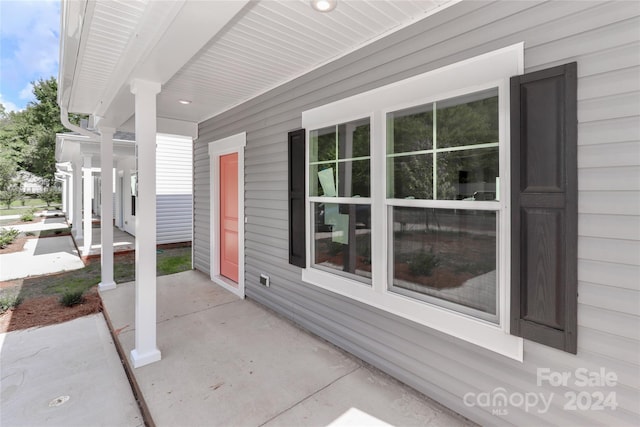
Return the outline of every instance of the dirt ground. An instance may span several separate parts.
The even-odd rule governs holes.
[[[100,258],[88,260],[86,268],[54,274],[0,282],[0,297],[19,295],[23,298],[18,306],[0,314],[0,333],[64,322],[75,318],[102,311],[102,304],[96,286],[100,279]],[[191,247],[179,246],[159,249],[157,256],[158,266],[157,275],[169,274],[190,269]],[[118,284],[135,280],[135,253],[130,252],[115,255],[114,277]],[[85,301],[81,304],[71,307],[65,307],[59,303],[60,296],[67,290],[84,290]],[[14,245],[21,249],[25,242],[16,239],[7,249],[12,250]]]
[[[0,255],[5,254],[11,253],[18,252],[22,251],[27,240],[33,237],[22,236],[18,236],[12,243],[8,245],[4,248],[0,248]]]
[[[47,295],[43,292],[41,283],[45,283],[42,277],[33,279],[29,278],[0,282],[0,294],[23,294],[23,301],[16,307],[8,310],[0,315],[0,333],[60,323],[82,316],[102,311],[102,303],[95,286],[87,291],[84,295],[84,302],[71,307],[65,307],[59,303],[60,295]],[[0,250],[0,254],[22,251],[26,241],[34,236],[29,237],[20,237],[4,249]],[[33,288],[24,292],[22,287],[26,284],[28,288],[30,282],[34,284]],[[61,275],[50,275],[53,278]]]
[[[22,302],[19,306],[0,315],[0,333],[24,329],[32,327],[37,327],[60,323],[90,314],[102,311],[102,302],[95,287],[85,293],[83,303],[70,307],[65,307],[58,302],[59,296],[53,296],[29,298]]]

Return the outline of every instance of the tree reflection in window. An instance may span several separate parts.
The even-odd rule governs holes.
[[[494,200],[496,195],[496,179],[499,175],[498,89],[491,89],[394,112],[387,114],[387,193],[390,198],[453,200],[468,199]]]

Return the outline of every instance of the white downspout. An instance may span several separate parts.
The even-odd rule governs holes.
[[[97,133],[88,130],[74,124],[70,123],[68,115],[68,108],[60,106],[60,114],[61,122],[63,126],[70,130],[81,134],[89,138],[93,142],[100,142],[100,135]]]

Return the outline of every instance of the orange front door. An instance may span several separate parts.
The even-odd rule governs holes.
[[[228,278],[237,283],[238,281],[238,154],[234,153],[228,155],[220,156],[220,274]]]

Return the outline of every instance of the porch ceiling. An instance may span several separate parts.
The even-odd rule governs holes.
[[[339,0],[337,9],[329,13],[318,13],[311,8],[308,0],[262,1],[229,0],[219,1],[178,0],[170,2],[143,0],[63,0],[59,102],[71,112],[92,114],[106,118],[111,126],[131,130],[133,111],[133,97],[129,92],[129,82],[136,77],[160,82],[163,86],[157,99],[158,117],[197,123],[216,115],[312,70],[378,38],[454,4],[458,0]],[[182,105],[178,100],[189,100],[192,104]]]

